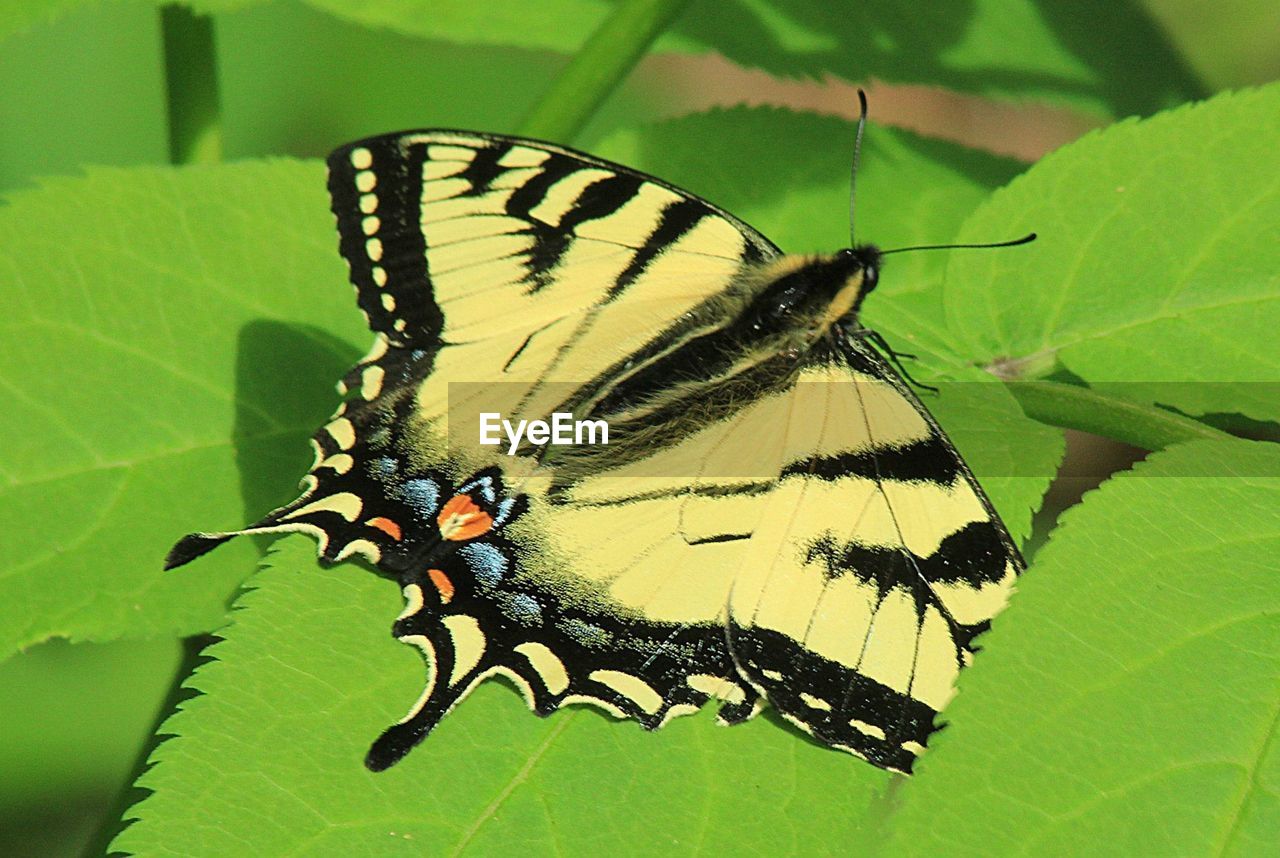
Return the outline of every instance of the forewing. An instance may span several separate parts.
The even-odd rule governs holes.
[[[386,335],[394,346],[433,347],[439,338],[452,345],[502,342],[511,351],[476,362],[467,377],[533,379],[568,360],[560,380],[584,381],[618,356],[630,353],[694,304],[721,289],[741,265],[777,255],[777,249],[753,229],[710,204],[651,177],[552,144],[456,131],[426,130],[372,138],[338,149],[329,159],[331,194],[340,232],[340,246],[371,328]],[[521,345],[526,346],[518,371],[505,364]],[[643,324],[614,325],[614,314],[645,320]],[[560,352],[572,344],[592,345],[571,357]],[[605,339],[587,343],[594,329]],[[483,352],[462,350],[468,360]]]
[[[339,385],[353,396],[313,438],[317,458],[299,499],[243,531],[191,535],[174,548],[168,565],[181,565],[236,534],[269,530],[313,530],[335,557],[348,556],[342,546],[394,548],[351,515],[355,499],[385,501],[387,477],[378,462],[393,441],[409,470],[440,466],[462,480],[468,464],[451,461],[447,448],[449,384],[461,385],[458,398],[507,386],[527,417],[539,416],[538,390],[547,392],[540,404],[551,408],[656,337],[691,308],[723,290],[743,267],[777,254],[777,248],[753,229],[709,203],[651,177],[550,143],[448,130],[422,130],[370,138],[339,148],[329,157],[329,183],[340,240],[360,306],[377,336],[373,349]]]

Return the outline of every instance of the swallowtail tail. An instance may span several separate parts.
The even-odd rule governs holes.
[[[242,531],[189,534],[172,549],[167,566],[186,563],[237,534],[301,530],[316,537],[323,562],[361,555],[400,581],[406,603],[392,633],[427,656],[427,687],[405,717],[376,740],[365,762],[377,771],[396,763],[484,678],[506,675],[540,716],[581,701],[654,729],[717,698],[721,723],[745,722],[767,703],[818,741],[892,770],[910,771],[980,634],[1004,604],[1023,562],[992,506],[944,432],[857,322],[859,306],[878,281],[881,253],[869,245],[822,256],[789,256],[736,217],[663,181],[558,145],[513,137],[448,130],[421,130],[371,138],[342,147],[329,157],[329,184],[343,254],[376,344],[339,384],[347,399],[313,438],[316,457],[299,498]],[[475,417],[499,399],[515,417],[546,419],[558,412],[607,421],[617,440],[609,445],[481,447]]]

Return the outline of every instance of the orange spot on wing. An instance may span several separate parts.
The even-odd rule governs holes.
[[[385,517],[376,517],[367,521],[366,524],[382,531],[388,535],[391,539],[398,541],[402,538],[402,531],[399,525],[394,521]]]
[[[455,592],[454,584],[442,570],[432,568],[428,570],[428,575],[432,583],[436,588],[440,594],[441,602],[447,604],[452,598]]]
[[[478,507],[468,495],[456,495],[445,504],[437,518],[442,538],[453,541],[461,541],[474,538],[488,532],[493,524],[493,518],[486,512]]]

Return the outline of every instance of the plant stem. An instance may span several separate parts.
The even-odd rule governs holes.
[[[615,89],[647,51],[652,42],[687,5],[690,0],[623,0],[587,40],[581,49],[521,123],[519,130],[523,135],[565,142],[572,141],[600,105]]]
[[[216,163],[221,159],[222,147],[216,61],[212,17],[194,14],[187,6],[169,5],[161,8],[161,18],[166,80],[169,129],[170,158],[172,164]]]
[[[1135,403],[1080,386],[1048,381],[1018,381],[1005,383],[1028,416],[1040,422],[1063,428],[1076,429],[1120,441],[1150,451],[1194,440],[1212,439],[1216,440],[1229,439],[1233,436],[1200,422],[1157,407]]]

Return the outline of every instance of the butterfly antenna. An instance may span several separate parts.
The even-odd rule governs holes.
[[[882,251],[881,255],[910,251],[927,250],[968,249],[985,249],[1017,246],[1029,243],[1037,239],[1037,234],[1033,232],[1017,239],[994,243],[922,245],[903,247]]]
[[[868,110],[867,98],[864,92],[860,87],[857,92],[860,106],[860,115],[857,123],[851,167],[850,190],[850,210],[849,214],[850,228],[850,247],[854,247],[856,194],[855,192],[861,146]]]

